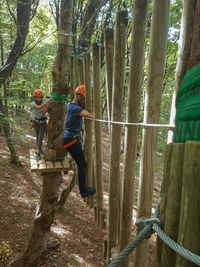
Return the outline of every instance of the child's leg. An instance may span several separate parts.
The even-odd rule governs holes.
[[[37,125],[34,127],[36,138],[36,143],[38,149],[38,143],[39,129],[39,125]]]
[[[38,153],[41,153],[42,149],[42,143],[44,135],[46,128],[46,124],[40,124],[39,126],[38,141]]]

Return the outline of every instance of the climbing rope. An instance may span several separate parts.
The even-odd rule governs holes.
[[[131,126],[133,125],[137,126],[152,127],[162,127],[175,128],[175,125],[171,124],[172,125],[168,124],[157,124],[141,123],[134,123],[124,122],[110,121],[97,119],[85,117],[85,119],[90,120],[96,121],[99,122],[107,123],[111,124],[115,124],[122,125],[128,127],[126,126]]]
[[[147,239],[150,238],[151,234],[155,232],[157,233],[161,240],[177,253],[188,260],[200,266],[200,256],[199,256],[184,248],[167,236],[160,227],[160,222],[158,218],[159,214],[160,205],[160,201],[159,201],[156,208],[153,218],[148,219],[146,218],[141,218],[136,221],[137,225],[142,223],[142,224],[146,225],[142,231],[126,246],[124,250],[120,252],[120,254],[107,266],[110,267],[118,267],[120,263],[122,263],[127,256],[136,248],[143,239]]]

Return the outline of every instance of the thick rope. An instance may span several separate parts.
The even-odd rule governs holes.
[[[161,240],[177,253],[181,255],[181,256],[194,263],[200,266],[200,256],[197,255],[188,250],[181,246],[173,240],[167,236],[159,226],[158,224],[154,223],[153,226],[153,228],[156,232]]]
[[[146,225],[142,231],[126,246],[124,250],[120,252],[120,254],[107,266],[110,267],[118,267],[120,263],[122,263],[127,256],[133,251],[142,240],[146,238],[150,238],[151,234],[155,231],[158,235],[161,240],[177,253],[188,260],[200,266],[200,256],[193,253],[187,249],[184,248],[167,236],[160,227],[159,224],[159,218],[158,220],[159,215],[160,201],[159,201],[156,207],[155,214],[154,212],[153,218],[148,219],[144,218],[141,218],[136,221],[137,225],[141,223],[145,224]]]
[[[118,267],[120,263],[122,263],[127,256],[140,244],[143,239],[146,239],[150,237],[152,233],[152,221],[150,224],[146,219],[147,226],[142,230],[140,232],[120,253],[108,266],[109,267]],[[153,218],[154,219],[156,219],[158,217],[159,211],[159,204],[158,204],[154,213]]]

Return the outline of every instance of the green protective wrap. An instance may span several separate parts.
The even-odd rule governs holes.
[[[55,92],[51,92],[50,97],[52,99],[54,99],[61,102],[70,102],[70,101],[67,96],[64,96],[59,94]]]
[[[178,89],[176,100],[176,119],[175,123],[174,142],[185,142],[189,140],[200,140],[200,64],[199,64],[193,68],[186,73]]]

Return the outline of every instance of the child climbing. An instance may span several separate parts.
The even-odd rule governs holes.
[[[82,149],[81,140],[82,118],[83,117],[93,118],[94,117],[92,112],[88,112],[85,108],[85,85],[81,85],[76,88],[75,92],[75,96],[72,102],[69,103],[67,108],[65,128],[63,142],[64,147],[68,150],[72,157],[75,161],[77,165],[78,170],[78,174],[79,188],[82,198],[95,194],[96,190],[95,188],[91,188],[86,185],[86,163],[84,154]]]
[[[46,128],[46,120],[45,113],[47,112],[48,108],[48,101],[46,104],[43,100],[43,97],[42,92],[40,89],[36,89],[34,92],[34,100],[32,103],[33,114],[33,118],[32,120],[33,124],[30,129],[34,128],[36,136],[37,152],[37,156],[36,154],[37,159],[41,160],[41,153],[43,153],[42,146],[42,142]]]

